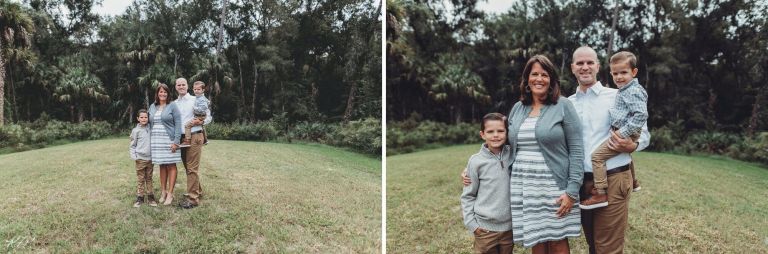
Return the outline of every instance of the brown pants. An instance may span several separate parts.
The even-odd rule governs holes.
[[[184,138],[187,139],[191,137],[191,128],[195,126],[196,125],[192,125],[191,121],[187,123],[184,125],[185,129]],[[193,117],[201,121],[205,121],[206,115],[196,115]],[[204,126],[201,125],[203,135],[205,132]],[[183,139],[182,142],[184,141]]]
[[[475,234],[474,249],[475,253],[492,254],[498,254],[513,253],[514,242],[513,241],[513,233],[510,229],[510,231],[501,232],[485,231],[480,232]]]
[[[137,187],[137,196],[143,196],[146,194],[153,194],[153,182],[152,178],[153,174],[153,165],[150,160],[142,160],[140,159],[135,161],[136,170],[138,182]]]
[[[187,177],[187,199],[194,204],[199,204],[199,198],[202,193],[199,176],[199,168],[202,151],[204,136],[202,133],[196,133],[191,135],[191,146],[186,148],[181,148],[181,153],[182,161],[184,165]]]
[[[589,248],[590,254],[598,253],[603,254],[623,253],[624,244],[628,218],[628,204],[632,190],[632,176],[630,171],[616,173],[608,176],[608,185],[607,192],[609,205],[605,207],[597,209],[581,211],[581,220],[583,229]],[[588,174],[585,174],[584,182],[580,191],[580,196],[582,200],[590,196],[588,194],[594,185],[594,181],[590,178]],[[634,167],[631,163],[629,167]]]
[[[594,184],[595,188],[600,189],[604,189],[608,188],[607,178],[607,174],[606,161],[611,158],[616,156],[622,153],[609,148],[608,145],[609,140],[605,140],[593,153],[591,159],[593,168],[594,180]],[[631,139],[636,142],[640,135],[629,136]],[[634,171],[634,167],[631,168],[633,179],[635,174]]]

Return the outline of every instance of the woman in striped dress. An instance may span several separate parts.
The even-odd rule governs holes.
[[[151,155],[153,164],[159,165],[162,193],[159,201],[165,205],[170,205],[173,200],[173,189],[175,184],[177,173],[176,163],[181,162],[181,151],[177,150],[180,141],[181,131],[181,115],[175,103],[170,101],[170,91],[167,85],[160,83],[157,87],[155,95],[155,102],[150,106],[149,113],[151,134]]]
[[[509,130],[508,139],[512,149],[513,162],[511,166],[510,193],[514,241],[528,248],[532,248],[532,253],[569,253],[568,238],[578,237],[580,233],[580,211],[578,207],[578,193],[583,177],[583,144],[578,116],[572,103],[560,95],[559,79],[553,64],[544,55],[536,55],[529,60],[525,67],[520,86],[521,92],[520,102],[515,104],[508,117]]]

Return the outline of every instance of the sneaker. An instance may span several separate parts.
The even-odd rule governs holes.
[[[608,205],[607,195],[604,190],[600,191],[596,190],[598,189],[593,189],[591,194],[592,194],[589,198],[580,202],[580,206],[579,207],[583,210],[589,210],[597,208],[604,207]]]
[[[641,190],[641,188],[640,184],[638,180],[634,180],[633,178],[633,192],[637,192]]]
[[[191,144],[190,140],[185,140],[178,146],[183,148],[186,147],[190,147],[191,145]]]
[[[156,202],[153,194],[149,194],[148,196],[147,194],[147,199],[148,199],[147,203],[151,206],[153,207],[157,207],[158,205],[158,203]]]
[[[136,202],[133,205],[133,207],[137,208],[141,206],[141,205],[144,201],[143,197],[141,196],[137,196]]]

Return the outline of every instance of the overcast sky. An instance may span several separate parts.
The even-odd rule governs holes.
[[[510,0],[490,0],[484,1],[482,0],[477,2],[476,9],[482,10],[486,13],[491,14],[498,14],[506,12],[512,5],[514,1]]]
[[[133,3],[133,1],[119,0],[103,0],[101,6],[94,6],[94,12],[102,16],[106,15],[115,16],[124,13],[127,8]]]

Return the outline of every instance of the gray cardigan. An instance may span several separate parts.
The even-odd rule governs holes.
[[[535,136],[548,167],[552,172],[559,188],[567,193],[571,198],[578,198],[579,189],[583,181],[583,166],[584,152],[580,119],[572,103],[564,97],[560,97],[557,103],[553,105],[544,105],[541,109],[535,128]],[[532,110],[532,106],[518,102],[513,107],[508,116],[508,141],[511,146],[512,158],[516,157],[517,143],[517,135],[522,124]]]
[[[508,231],[512,230],[512,223],[510,197],[509,185],[510,179],[510,174],[509,165],[512,159],[509,145],[505,145],[499,157],[495,155],[483,144],[479,152],[470,157],[467,167],[468,175],[471,180],[471,184],[464,187],[461,197],[461,205],[463,212],[463,220],[467,229],[472,233],[479,227],[487,230],[499,232]]]
[[[161,115],[161,121],[171,141],[175,144],[180,144],[180,140],[182,132],[181,126],[182,126],[181,118],[181,114],[174,101],[166,105]],[[152,122],[153,116],[156,112],[156,106],[153,102],[149,109],[149,125],[151,130],[152,126]]]

